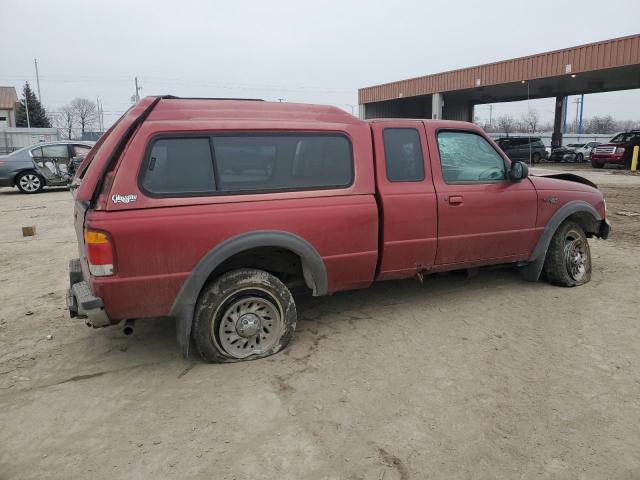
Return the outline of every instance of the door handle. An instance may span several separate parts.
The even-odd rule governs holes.
[[[453,195],[455,196],[449,196],[448,200],[450,205],[461,205],[463,202],[463,197],[458,195]]]

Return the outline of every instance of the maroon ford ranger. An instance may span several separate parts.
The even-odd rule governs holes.
[[[603,195],[590,181],[571,175],[529,176],[526,163],[512,162],[478,126],[466,122],[402,119],[362,121],[334,107],[252,101],[148,97],[129,110],[98,142],[79,168],[71,188],[76,202],[74,214],[80,257],[70,262],[70,287],[67,301],[71,316],[86,318],[89,325],[100,327],[124,322],[130,332],[134,318],[170,317],[176,320],[178,345],[185,356],[192,342],[205,361],[226,362],[269,356],[285,347],[295,331],[297,312],[290,288],[303,286],[316,295],[366,287],[373,282],[496,264],[509,264],[520,269],[525,280],[537,281],[543,269],[549,282],[563,286],[576,286],[590,281],[591,259],[587,237],[606,238],[609,231]]]

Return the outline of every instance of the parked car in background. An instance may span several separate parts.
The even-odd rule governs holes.
[[[523,161],[528,162],[531,158],[531,162],[535,164],[548,157],[548,153],[544,144],[540,137],[504,137],[496,139],[496,142],[507,156],[514,161]]]
[[[74,173],[80,162],[92,148],[95,142],[77,141],[58,141],[45,143],[23,148],[5,156],[0,156],[0,186],[9,187],[15,186],[23,193],[38,193],[46,186],[66,186],[70,184]]]
[[[601,142],[589,142],[584,144],[578,143],[568,144],[565,146],[553,148],[549,160],[558,163],[563,162],[571,162],[580,163],[589,158],[592,151]]]
[[[584,144],[579,143],[569,144],[567,146],[571,151],[569,154],[568,160],[578,163],[581,163],[589,159],[592,151],[596,146],[601,144],[601,142],[592,141]]]
[[[374,281],[408,278],[445,271],[508,263],[519,270],[525,280],[537,282],[543,270],[549,283],[569,287],[582,285],[591,279],[591,258],[587,237],[607,238],[609,231],[603,195],[591,181],[568,173],[529,176],[527,164],[509,159],[477,124],[456,121],[407,119],[360,120],[335,107],[273,102],[147,97],[135,105],[105,134],[80,167],[72,183],[79,257],[70,261],[67,306],[72,317],[85,318],[89,326],[104,327],[125,321],[124,333],[132,334],[134,318],[170,317],[176,320],[178,345],[185,356],[191,341],[206,362],[228,362],[264,357],[282,350],[293,336],[298,316],[292,289],[305,289],[316,296],[369,286]]]
[[[602,168],[607,164],[611,164],[622,165],[626,168],[630,168],[632,157],[633,147],[640,144],[640,130],[632,130],[627,132],[623,132],[616,135],[607,143],[598,145],[591,153],[590,157],[591,165],[595,168]]]

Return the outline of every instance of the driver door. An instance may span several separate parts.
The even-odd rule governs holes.
[[[436,265],[458,264],[462,267],[466,265],[498,263],[522,260],[528,257],[536,237],[535,226],[537,211],[537,195],[529,178],[516,183],[508,179],[507,170],[509,163],[479,131],[441,129],[431,133],[435,137],[431,143],[436,146],[441,169],[434,165],[434,179],[436,183],[438,210],[438,240]]]

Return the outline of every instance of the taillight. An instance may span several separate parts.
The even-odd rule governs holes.
[[[87,259],[89,267],[90,273],[95,276],[109,276],[113,274],[114,270],[114,254],[112,242],[108,234],[100,231],[86,230],[84,234]]]
[[[623,154],[625,151],[625,147],[618,147],[615,149],[615,153],[618,154]]]

